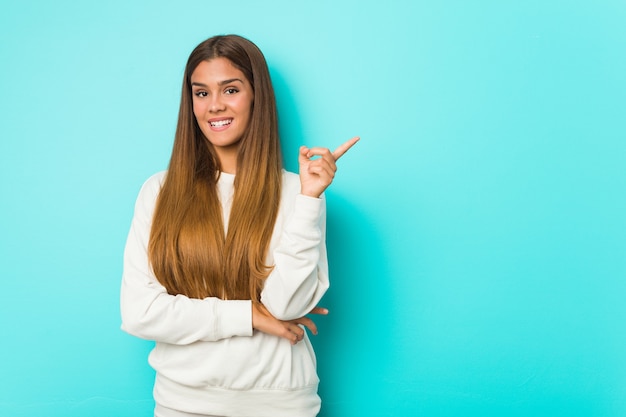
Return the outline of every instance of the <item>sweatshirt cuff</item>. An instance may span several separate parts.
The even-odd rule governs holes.
[[[295,218],[302,221],[311,222],[317,224],[320,218],[324,202],[323,194],[320,198],[311,197],[299,193],[296,197],[294,215]]]
[[[219,324],[217,329],[218,339],[236,336],[252,336],[253,332],[252,325],[252,306],[250,300],[220,300],[219,305],[219,319],[215,321]]]

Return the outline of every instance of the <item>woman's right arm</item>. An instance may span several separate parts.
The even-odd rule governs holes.
[[[252,320],[252,304],[250,300],[232,300],[226,301],[216,298],[192,299],[183,295],[171,296],[155,277],[149,262],[147,249],[153,212],[164,176],[163,172],[152,177],[143,185],[135,206],[135,211],[127,241],[124,254],[124,265],[121,292],[121,313],[123,330],[140,338],[175,344],[188,344],[198,341],[213,341],[236,336],[251,336],[253,331]]]
[[[224,300],[214,297],[202,299],[192,299],[183,295],[170,295],[155,277],[148,259],[148,245],[153,212],[164,176],[162,172],[148,179],[141,189],[135,205],[135,210],[124,253],[124,263],[121,290],[121,305],[122,329],[130,334],[145,339],[174,344],[184,345],[199,341],[215,341],[226,338],[240,336],[252,336],[254,329],[286,339],[294,344],[303,339],[304,331],[299,325],[307,327],[315,334],[317,330],[314,323],[306,317],[288,321],[279,320],[272,316],[263,305],[246,300]],[[310,313],[319,314],[326,314],[325,309],[315,309]]]

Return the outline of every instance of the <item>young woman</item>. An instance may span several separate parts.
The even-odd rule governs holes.
[[[168,170],[150,177],[140,190],[125,251],[121,297],[122,329],[136,336],[157,342],[148,360],[156,372],[154,391],[156,417],[185,416],[316,416],[320,408],[315,356],[304,327],[316,334],[315,324],[304,315],[311,313],[326,314],[326,310],[316,307],[329,285],[325,241],[325,205],[322,194],[331,183],[336,170],[335,161],[359,139],[353,138],[331,153],[327,148],[299,148],[299,176],[282,170],[275,100],[267,65],[261,52],[252,42],[235,35],[212,37],[196,47],[187,62],[174,146]]]

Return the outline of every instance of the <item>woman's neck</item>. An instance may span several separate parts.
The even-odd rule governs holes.
[[[221,170],[223,172],[231,174],[236,174],[237,166],[238,147],[230,147],[226,148],[217,148],[216,152],[220,162]]]

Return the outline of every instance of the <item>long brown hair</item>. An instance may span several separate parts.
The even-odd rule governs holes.
[[[178,121],[173,149],[167,174],[158,198],[152,224],[148,251],[151,264],[157,278],[170,294],[183,294],[192,298],[219,297],[225,299],[250,299],[258,301],[264,281],[271,269],[265,262],[280,200],[282,163],[278,133],[277,113],[274,93],[266,61],[258,47],[248,40],[236,35],[215,36],[199,44],[190,55],[185,70]],[[226,58],[243,73],[252,87],[254,96],[249,124],[240,141],[234,185],[234,194],[227,232],[225,234],[221,206],[217,192],[217,182],[221,169],[220,162],[212,145],[203,135],[193,114],[191,87],[191,75],[199,63],[219,57]]]

